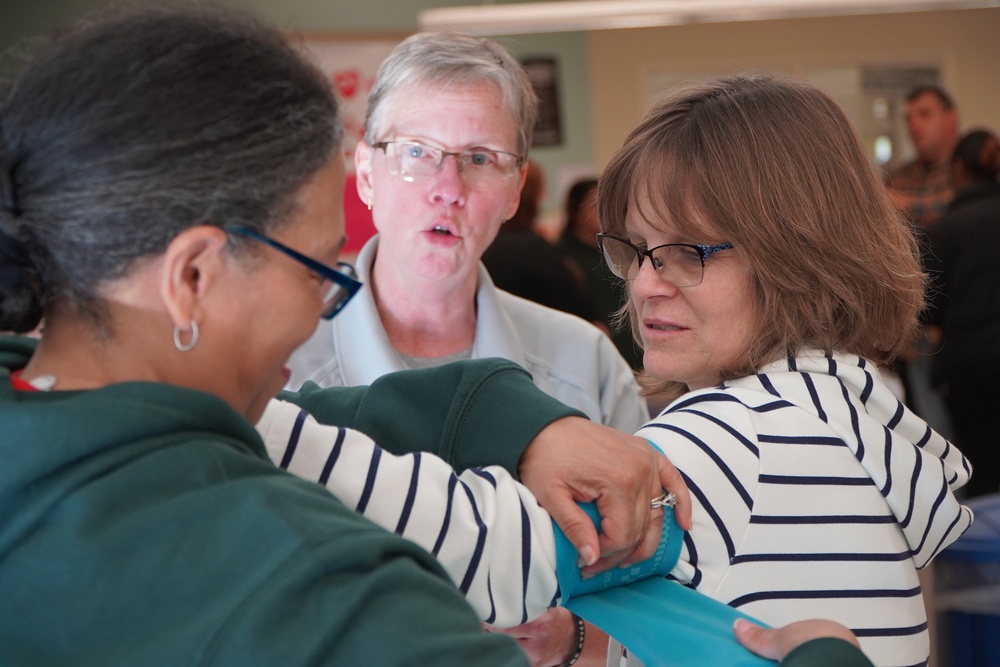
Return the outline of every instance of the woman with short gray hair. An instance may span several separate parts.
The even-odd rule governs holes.
[[[439,365],[455,359],[498,357],[509,359],[528,369],[539,388],[596,421],[630,434],[649,417],[631,370],[605,334],[585,321],[498,290],[480,260],[504,222],[514,216],[525,177],[526,159],[537,114],[537,100],[523,67],[501,46],[492,40],[464,35],[420,32],[399,44],[380,67],[369,100],[364,136],[355,154],[358,193],[371,210],[378,234],[365,245],[358,258],[359,274],[371,287],[337,321],[322,324],[310,340],[291,357],[291,389],[311,380],[321,386],[366,385],[390,371]]]

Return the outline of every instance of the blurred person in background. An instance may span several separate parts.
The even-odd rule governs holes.
[[[625,290],[621,280],[612,273],[603,260],[598,247],[597,236],[599,225],[596,200],[598,182],[595,178],[577,181],[570,188],[567,194],[565,206],[565,217],[566,225],[557,245],[560,251],[570,261],[592,300],[596,311],[595,316],[603,323],[621,354],[634,369],[642,369],[642,354],[627,319],[618,315],[625,302]]]
[[[519,206],[514,215],[502,225],[496,237],[482,256],[482,261],[497,288],[548,307],[570,313],[589,321],[594,320],[594,309],[590,298],[557,249],[535,231],[540,205],[544,197],[544,174],[537,164],[528,159],[524,184],[521,190]]]
[[[1000,491],[1000,391],[996,388],[1000,375],[1000,185],[996,180],[1000,166],[1000,143],[993,132],[978,130],[965,134],[955,148],[951,161],[952,182],[956,195],[938,222],[928,230],[924,262],[932,282],[929,307],[924,320],[929,326],[940,330],[940,346],[931,357],[931,381],[944,397],[951,419],[955,442],[972,461],[977,471],[963,491],[969,497]]]

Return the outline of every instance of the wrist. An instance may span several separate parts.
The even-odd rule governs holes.
[[[558,667],[569,667],[577,662],[582,654],[585,640],[585,625],[584,620],[575,614],[571,614],[575,627],[574,639],[575,641],[569,659],[565,662],[561,663]]]

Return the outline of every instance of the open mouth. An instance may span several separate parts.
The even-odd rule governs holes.
[[[439,225],[435,225],[430,231],[435,234],[440,235],[446,235],[450,236],[454,234],[448,229]]]

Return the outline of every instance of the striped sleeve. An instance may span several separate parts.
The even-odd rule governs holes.
[[[676,572],[690,572],[689,585],[711,594],[727,571],[729,561],[735,557],[750,523],[760,470],[760,454],[753,425],[744,406],[724,392],[696,394],[681,400],[637,433],[662,451],[681,472],[690,491],[694,505],[694,528],[686,535],[681,557],[682,565]],[[704,554],[713,556],[706,561]]]
[[[381,526],[418,544],[434,554],[484,622],[500,627],[511,627],[534,619],[558,599],[555,571],[555,546],[551,519],[530,492],[500,467],[472,468],[458,475],[442,459],[422,452],[398,457],[383,451],[362,432],[321,425],[294,404],[272,400],[257,427],[272,460],[298,477],[320,482],[345,504]]]

